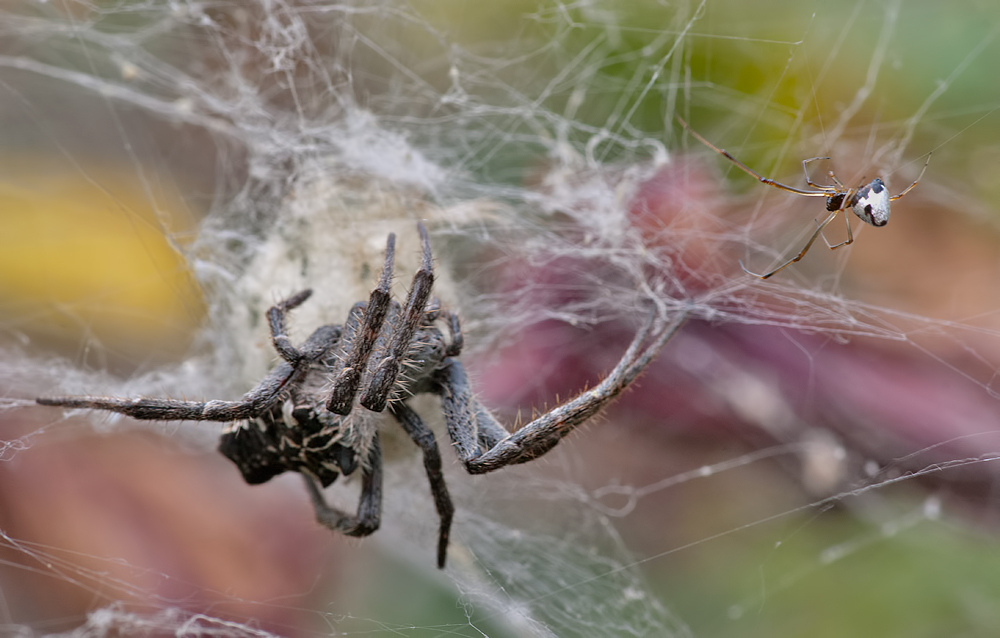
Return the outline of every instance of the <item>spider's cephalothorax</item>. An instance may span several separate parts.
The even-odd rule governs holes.
[[[395,238],[389,234],[384,269],[368,301],[355,304],[343,325],[321,325],[297,348],[286,335],[285,316],[313,293],[305,290],[271,307],[267,314],[273,346],[282,359],[255,388],[238,400],[195,402],[145,398],[61,397],[35,399],[41,405],[107,410],[146,420],[197,420],[233,423],[222,435],[218,450],[235,463],[248,483],[259,484],[289,470],[303,475],[319,523],[348,535],[365,536],[378,529],[381,514],[382,466],[378,414],[387,410],[423,452],[425,470],[440,520],[437,563],[444,567],[454,509],[445,484],[435,435],[406,401],[417,394],[439,394],[448,433],[459,459],[469,473],[484,473],[533,459],[547,452],[575,427],[601,410],[636,378],[681,325],[684,314],[667,326],[653,310],[614,369],[596,386],[509,434],[474,396],[459,357],[463,340],[457,315],[441,308],[431,297],[433,274],[430,244],[426,229],[419,223],[423,258],[403,305],[390,296]],[[327,504],[320,490],[341,475],[361,470],[361,500],[354,515]]]
[[[816,240],[841,211],[848,207],[863,221],[875,227],[887,225],[890,213],[890,203],[903,197],[917,185],[929,163],[930,153],[916,180],[896,196],[890,196],[883,181],[878,178],[854,188],[847,188],[830,170],[827,174],[833,183],[825,185],[815,183],[811,180],[807,166],[811,162],[831,159],[827,157],[815,157],[803,160],[802,165],[807,184],[817,190],[807,190],[788,186],[761,175],[738,160],[727,151],[716,146],[696,132],[680,117],[676,116],[679,122],[700,142],[726,158],[741,170],[754,177],[763,184],[800,195],[826,198],[826,209],[830,214],[820,222],[800,252],[795,256],[765,274],[758,274],[750,271],[740,262],[743,271],[761,279],[767,279],[791,264],[800,261]],[[853,232],[849,220],[845,214],[847,239],[837,244],[826,243],[831,250],[853,243]]]

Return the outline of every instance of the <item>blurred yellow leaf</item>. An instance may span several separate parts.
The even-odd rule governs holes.
[[[190,335],[205,312],[200,292],[180,250],[167,237],[180,237],[196,223],[171,185],[164,185],[156,174],[131,166],[71,166],[44,157],[0,159],[0,306],[7,329],[33,337],[51,338],[75,347],[90,346],[94,340],[120,355],[149,357],[181,352],[190,342]]]

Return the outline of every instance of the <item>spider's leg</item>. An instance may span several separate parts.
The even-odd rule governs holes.
[[[400,402],[390,407],[391,412],[411,438],[423,451],[424,465],[431,491],[440,520],[437,563],[439,568],[444,568],[446,559],[450,531],[454,510],[442,472],[442,464],[440,452],[433,433],[416,412],[404,403]]]
[[[298,382],[308,366],[326,353],[339,340],[341,329],[336,326],[328,325],[319,327],[303,344],[300,351],[296,351],[296,364],[282,362],[275,366],[261,382],[238,401],[214,401],[200,402],[149,398],[129,399],[81,396],[71,397],[40,397],[35,400],[39,405],[111,411],[141,420],[184,420],[230,422],[255,417],[270,408],[286,389]]]
[[[843,209],[839,209],[830,213],[818,226],[800,252],[794,257],[767,273],[762,275],[748,270],[740,260],[740,265],[745,273],[761,279],[765,279],[769,278],[786,267],[801,260],[823,230],[837,215]],[[849,232],[849,240],[837,246],[830,246],[834,248],[853,242],[853,237]]]
[[[825,234],[821,234],[828,248],[832,250],[848,245],[852,244],[854,240],[850,217],[845,212],[844,216],[847,235],[847,239],[837,244],[832,244],[826,239]]]
[[[452,312],[444,311],[442,316],[447,319],[450,339],[445,352],[445,357],[455,357],[459,356],[464,344],[464,337],[462,332],[458,315]]]
[[[482,433],[484,419],[478,408],[466,406],[464,416],[445,413],[456,449],[467,470],[474,474],[490,472],[511,464],[529,461],[547,452],[578,425],[593,416],[605,407],[633,382],[678,330],[686,319],[688,312],[682,312],[670,325],[654,331],[659,316],[655,310],[635,337],[617,365],[600,383],[569,401],[543,414],[516,431],[505,436],[485,452],[479,453],[471,444],[470,437],[460,433],[456,438],[456,430],[469,429],[460,421],[474,418],[478,429],[477,440],[490,437],[490,432]],[[462,393],[455,388],[454,367],[450,377],[441,388],[443,405],[454,404],[454,398],[448,396]]]
[[[463,462],[477,458],[485,451],[491,449],[498,443],[509,436],[509,433],[475,397],[463,365],[458,359],[447,359],[436,375],[442,402],[442,409],[449,435],[457,454]]]
[[[291,343],[286,331],[285,320],[288,312],[300,305],[312,295],[312,290],[306,289],[272,306],[266,313],[269,324],[273,346],[282,358],[290,363],[295,364],[302,356],[299,352]]]
[[[921,171],[916,180],[909,186],[896,196],[890,197],[890,201],[895,201],[903,197],[915,187],[922,177],[929,163],[931,157],[931,153],[928,153],[927,159]]]
[[[431,293],[434,279],[432,264],[431,247],[427,231],[422,223],[418,223],[418,229],[422,242],[422,261],[420,269],[415,273],[403,312],[393,324],[392,337],[383,357],[371,373],[370,382],[362,394],[360,401],[361,405],[374,412],[383,411],[398,376],[401,364],[420,325]]]
[[[350,536],[368,536],[379,528],[381,516],[382,486],[382,458],[379,440],[376,435],[368,462],[363,466],[361,496],[356,514],[352,515],[326,503],[316,478],[305,472],[301,472],[315,510],[317,521],[328,528]]]
[[[194,402],[164,399],[125,399],[109,397],[73,396],[71,397],[38,397],[35,402],[40,405],[79,409],[103,410],[126,415],[139,420],[201,420],[227,422],[250,418],[257,413],[250,403],[222,401]]]
[[[846,187],[844,185],[836,176],[833,170],[828,171],[828,175],[834,183],[834,187],[832,190],[836,192],[846,191]]]
[[[394,256],[395,234],[390,234],[387,241],[386,256],[378,284],[372,291],[359,328],[352,336],[349,343],[349,352],[334,380],[334,384],[327,402],[327,410],[344,416],[350,412],[365,368],[381,329],[391,301],[390,288]],[[352,315],[360,306],[355,305]],[[345,337],[347,337],[347,327],[345,323]]]
[[[793,193],[808,196],[825,197],[829,195],[829,189],[822,191],[813,191],[805,190],[786,185],[761,175],[737,159],[727,151],[716,146],[691,128],[681,117],[675,114],[675,117],[689,133],[704,145],[726,158],[741,170],[757,179],[760,183]]]
[[[325,325],[316,329],[303,343],[298,351],[298,359],[295,365],[283,362],[274,367],[257,386],[243,396],[240,402],[234,404],[232,411],[245,410],[246,416],[231,417],[225,410],[213,407],[206,410],[201,420],[226,421],[255,417],[268,409],[281,397],[283,392],[301,381],[311,365],[322,358],[339,340],[341,333],[341,327],[333,325]],[[210,406],[223,402],[214,401],[206,404]]]
[[[339,342],[342,332],[342,327],[334,325],[324,325],[314,331],[300,347],[299,351],[300,361],[314,362],[318,360]]]
[[[257,387],[245,394],[241,401],[225,401],[217,400],[201,402],[146,398],[130,399],[82,396],[72,397],[40,397],[35,400],[39,405],[104,410],[126,415],[139,420],[158,420],[163,421],[184,420],[228,422],[252,418],[271,407],[283,391],[295,382],[301,368],[282,362],[274,368]]]
[[[813,157],[802,160],[802,166],[807,184],[815,188],[827,191],[828,196],[831,189],[831,186],[825,185],[817,184],[812,181],[808,171],[807,166],[811,162],[830,159],[830,157]],[[839,184],[838,180],[835,184]]]

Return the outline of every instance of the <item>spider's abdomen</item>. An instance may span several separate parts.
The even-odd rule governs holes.
[[[272,438],[264,431],[252,425],[247,425],[228,430],[222,434],[218,447],[218,451],[235,463],[240,470],[245,481],[251,485],[263,483],[284,472],[285,469],[280,462],[280,456]]]
[[[888,191],[880,178],[877,178],[857,191],[851,201],[852,210],[859,218],[871,225],[878,227],[884,226],[888,222],[890,213],[890,199]]]
[[[218,450],[239,468],[244,479],[249,484],[261,484],[286,471],[304,471],[316,477],[324,487],[334,482],[339,475],[352,473],[358,464],[355,452],[339,443],[339,428],[335,425],[325,424],[315,417],[313,408],[305,407],[294,408],[288,401],[258,418],[243,422],[221,434]]]

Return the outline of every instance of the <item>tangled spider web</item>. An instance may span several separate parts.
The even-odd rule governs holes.
[[[967,20],[901,0],[841,6],[727,3],[520,3],[470,8],[462,2],[89,2],[10,2],[1,9],[0,91],[6,141],[5,268],[3,489],[1,614],[10,633],[286,635],[792,635],[803,620],[822,619],[830,634],[985,631],[999,622],[986,550],[994,550],[998,353],[994,222],[997,96],[983,88],[996,47],[996,20]],[[293,315],[299,339],[320,323],[340,322],[372,286],[388,232],[399,234],[398,296],[415,266],[415,220],[425,219],[434,239],[439,296],[462,315],[477,388],[508,424],[594,382],[620,355],[641,312],[690,313],[690,322],[620,405],[535,464],[476,479],[451,467],[447,477],[459,511],[448,571],[433,570],[434,515],[417,457],[404,441],[391,445],[382,530],[361,544],[317,528],[294,476],[249,489],[213,451],[217,430],[185,424],[142,426],[101,416],[28,409],[39,393],[237,398],[273,364],[262,313],[280,297],[310,286],[319,293]],[[801,158],[825,155],[849,185],[877,172],[899,191],[934,150],[932,167],[884,230],[859,232],[854,247],[829,253],[819,245],[801,262],[765,284],[743,276],[737,261],[781,263],[811,231],[812,201],[758,188],[712,152],[680,134],[674,113],[763,174],[794,184]],[[850,624],[874,598],[885,614],[864,630]],[[351,483],[329,490],[339,504],[357,497]]]

